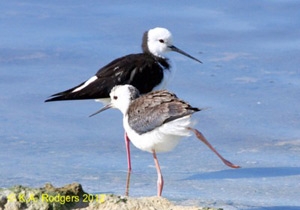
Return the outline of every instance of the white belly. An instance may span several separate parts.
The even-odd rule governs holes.
[[[166,152],[172,150],[179,142],[183,137],[190,136],[191,134],[190,130],[185,128],[188,127],[192,124],[190,116],[187,116],[182,118],[169,122],[153,130],[146,133],[140,135],[130,128],[129,124],[127,122],[127,117],[124,117],[123,122],[124,128],[131,142],[138,148],[145,151],[152,153],[153,149],[156,152]]]

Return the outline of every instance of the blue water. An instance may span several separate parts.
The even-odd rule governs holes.
[[[101,67],[115,58],[126,54],[140,52],[141,38],[144,31],[157,26],[167,27],[173,34],[175,45],[203,61],[201,65],[174,52],[168,55],[176,64],[178,70],[167,88],[194,106],[210,108],[194,116],[198,122],[197,126],[224,157],[243,167],[237,170],[229,169],[210,151],[193,137],[185,139],[173,152],[158,155],[165,180],[164,196],[177,203],[189,205],[206,205],[234,209],[286,209],[291,210],[300,209],[300,20],[300,1],[293,0],[263,1],[259,0],[247,1],[149,1],[132,2],[58,1],[4,1],[0,3],[0,149],[0,188],[20,184],[39,188],[49,181],[56,186],[79,181],[85,190],[91,193],[110,192],[124,195],[126,175],[126,160],[121,115],[116,109],[91,118],[87,116],[100,108],[101,104],[91,101],[80,101],[47,103],[43,102],[49,95],[72,87],[89,78]],[[156,173],[151,154],[140,151],[132,147],[132,158],[133,170],[130,193],[132,197],[156,195]]]

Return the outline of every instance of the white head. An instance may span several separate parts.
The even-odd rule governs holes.
[[[101,109],[95,113],[90,116],[93,116],[101,112],[110,108],[116,108],[120,110],[124,115],[126,114],[132,100],[133,100],[139,97],[139,92],[134,86],[130,85],[118,85],[113,88],[110,93],[111,102]]]
[[[143,40],[142,47],[144,52],[147,52],[152,54],[158,57],[160,57],[164,58],[163,54],[167,52],[172,51],[177,52],[186,56],[201,63],[199,60],[186,53],[173,45],[173,41],[171,32],[165,28],[157,27],[146,31],[143,38]]]
[[[131,102],[133,100],[139,97],[139,92],[134,86],[130,85],[117,85],[119,86],[115,86],[111,91],[110,95],[112,108],[116,108],[120,110],[125,115]]]
[[[172,50],[168,47],[173,45],[172,42],[172,35],[170,31],[164,28],[162,28],[156,27],[158,28],[151,29],[149,30],[147,35],[148,35],[147,45],[150,52],[156,56],[162,57],[162,55],[166,52],[167,52]]]

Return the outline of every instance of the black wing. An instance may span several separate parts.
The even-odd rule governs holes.
[[[142,94],[150,92],[153,88],[162,82],[164,71],[165,69],[169,69],[170,67],[166,59],[155,57],[149,54],[143,53],[138,54],[131,54],[117,59],[108,64],[99,70],[96,74],[96,78],[92,82],[88,82],[88,80],[75,87],[59,93],[52,95],[46,102],[52,101],[67,100],[94,99],[109,98],[109,94],[111,90],[114,86],[119,85],[130,84],[136,87],[140,92]],[[86,86],[86,82],[90,83]]]

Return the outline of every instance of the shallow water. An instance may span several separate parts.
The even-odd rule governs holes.
[[[85,190],[92,193],[107,192],[123,194],[126,176],[126,161],[120,113],[115,109],[92,118],[87,117],[102,105],[93,101],[82,101],[47,103],[43,102],[49,95],[72,87],[89,78],[101,67],[113,59],[129,53],[140,52],[141,36],[145,30],[158,26],[166,27],[173,33],[175,45],[204,62],[200,64],[173,52],[168,55],[176,64],[177,72],[167,88],[173,91],[181,98],[196,106],[210,108],[195,115],[197,126],[224,157],[243,167],[237,170],[227,168],[207,148],[192,137],[183,141],[174,151],[158,155],[165,180],[163,195],[173,201],[185,204],[209,205],[231,209],[285,209],[294,210],[300,208],[300,107],[300,21],[300,3],[296,1],[250,1],[246,2],[202,1],[189,1],[172,3],[157,1],[125,3],[121,1],[112,3],[96,3],[92,1],[37,2],[29,0],[25,2],[7,1],[1,3],[0,12],[0,87],[1,91],[0,98],[0,188],[19,184],[38,187],[48,182],[58,186],[73,182],[80,182]],[[130,192],[132,196],[151,196],[156,194],[156,174],[152,156],[132,147],[132,156],[133,171]]]

